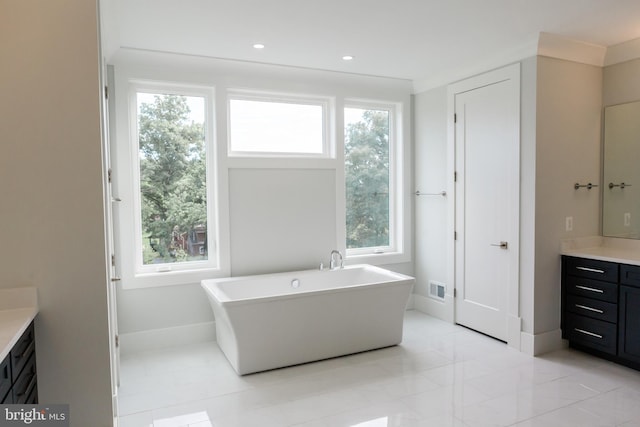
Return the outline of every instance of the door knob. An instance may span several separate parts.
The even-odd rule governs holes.
[[[507,249],[508,247],[508,242],[502,241],[498,244],[489,244],[492,246],[500,247],[502,249]]]

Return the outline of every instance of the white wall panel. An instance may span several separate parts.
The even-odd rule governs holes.
[[[230,220],[232,276],[316,268],[322,260],[328,267],[330,251],[336,248],[336,193],[335,170],[267,169],[232,169],[230,173]]]

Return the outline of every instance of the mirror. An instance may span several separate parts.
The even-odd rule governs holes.
[[[640,117],[640,101],[605,107],[604,122],[603,201],[602,219],[603,223],[603,236],[636,239],[640,239]]]

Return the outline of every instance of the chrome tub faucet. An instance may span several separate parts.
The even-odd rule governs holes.
[[[344,267],[343,262],[343,257],[341,253],[337,250],[332,250],[330,257],[330,270],[333,270]],[[336,254],[338,258],[336,260]]]

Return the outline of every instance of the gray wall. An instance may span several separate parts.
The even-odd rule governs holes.
[[[575,190],[573,186],[577,182],[583,184],[600,182],[600,165],[602,90],[602,68],[559,59],[539,57],[537,71],[536,150],[535,265],[535,306],[534,333],[538,334],[558,329],[560,324],[560,240],[566,238],[600,235],[600,188]],[[573,232],[565,231],[565,219],[568,215],[573,217]]]
[[[521,119],[520,128],[521,132],[520,169],[520,291],[519,295],[520,304],[521,331],[532,335],[534,331],[535,253],[536,247],[535,225],[536,213],[536,105],[538,56],[525,59],[521,63]]]
[[[4,241],[0,248],[0,288],[33,286],[37,288],[40,308],[36,323],[38,386],[41,403],[69,403],[73,426],[113,426],[111,398],[104,225],[100,117],[99,53],[95,1],[70,0],[63,2],[37,1],[5,1],[0,3],[0,56],[2,63],[0,85],[0,135],[3,151],[0,157],[0,234]]]
[[[447,157],[447,87],[444,86],[414,95],[414,115],[413,119],[414,135],[414,153],[415,189],[425,193],[436,193],[446,189],[448,180]],[[448,263],[447,244],[447,198],[439,196],[421,196],[415,198],[415,268],[416,282],[414,293],[421,296],[428,297],[430,279],[450,286],[449,293],[453,284],[447,283],[447,267]],[[429,298],[420,300],[429,307],[422,308],[442,318],[447,318],[446,309],[441,302]]]

